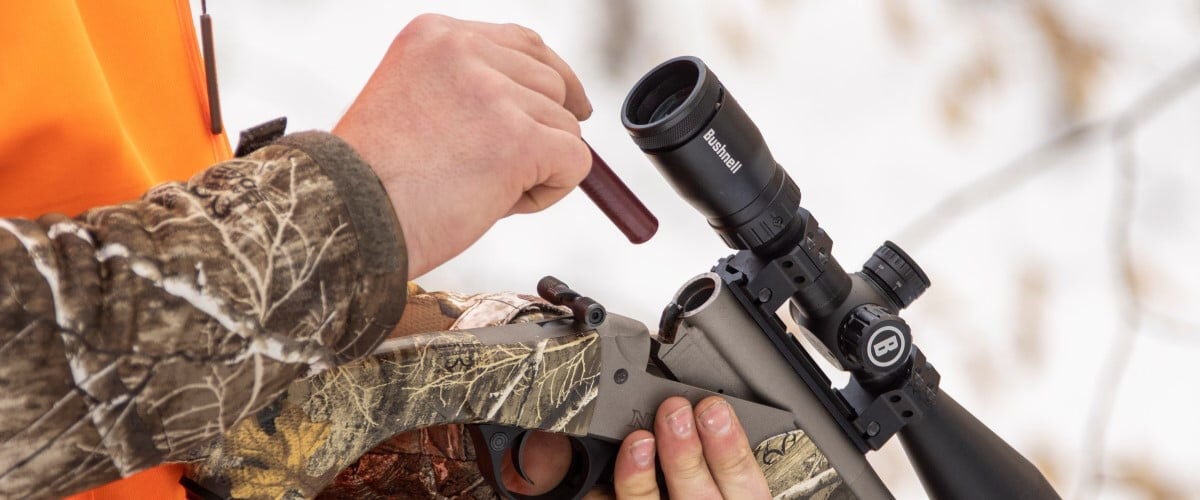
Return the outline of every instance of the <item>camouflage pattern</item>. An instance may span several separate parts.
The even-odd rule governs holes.
[[[376,446],[398,434],[435,425],[491,422],[577,435],[585,434],[598,388],[599,362],[598,336],[594,331],[525,343],[486,345],[471,332],[453,330],[395,337],[384,342],[375,355],[291,385],[286,398],[254,419],[243,421],[195,463],[189,476],[206,487],[237,498],[305,498],[314,496],[332,482],[337,474]],[[450,328],[473,328],[517,321],[539,320],[563,312],[539,302],[509,294],[491,294],[469,297],[442,293],[438,304],[464,304]],[[454,491],[443,491],[436,471],[412,470],[423,477],[407,483],[420,489],[406,495],[456,496],[486,493],[479,482],[454,485]],[[462,429],[444,429],[436,432],[462,443]]]
[[[498,497],[481,478],[470,439],[461,424],[439,425],[404,431],[439,422],[480,421],[479,402],[491,399],[488,387],[496,387],[498,381],[512,381],[512,345],[502,345],[493,353],[462,332],[457,337],[450,332],[420,333],[424,328],[463,329],[542,319],[563,313],[531,297],[508,294],[465,295],[439,292],[429,294],[410,286],[408,307],[395,335],[380,347],[381,354],[292,385],[285,400],[236,428],[194,465],[189,476],[209,487],[237,498],[317,498],[415,499],[420,498],[489,499]],[[846,499],[853,497],[833,468],[803,431],[797,430],[763,441],[754,451],[776,498]],[[547,425],[546,419],[535,419],[526,407],[525,419],[503,412],[492,421],[579,434],[582,427]],[[462,377],[462,365],[483,363],[505,368],[501,371],[473,372],[471,377]],[[596,371],[585,367],[586,378],[577,379],[575,394],[586,394]],[[414,349],[433,339],[449,340],[453,348]],[[479,388],[465,395],[458,387],[471,382]],[[431,379],[441,379],[434,392],[426,390]],[[587,360],[595,359],[594,345],[586,346]],[[383,372],[382,366],[412,367]],[[522,346],[516,351],[527,356],[532,350]],[[545,359],[547,369],[557,361]],[[553,404],[571,406],[570,400]]]
[[[338,473],[333,483],[316,497],[324,500],[341,499],[491,499],[497,496],[483,480],[476,464],[473,446],[464,426],[459,423],[406,432],[387,439]],[[455,293],[426,293],[414,285],[410,285],[405,313],[393,337],[400,337],[426,332],[450,329],[469,306],[481,303]],[[489,319],[474,314],[471,322],[458,323],[459,327],[493,326],[502,322],[516,322],[537,319],[546,314],[539,311],[515,312],[521,309],[511,308],[507,311],[493,307],[497,317]],[[534,297],[516,296],[518,300],[535,301]]]
[[[289,136],[246,157],[217,164],[185,183],[162,184],[135,202],[92,210],[74,219],[52,214],[38,220],[0,219],[0,392],[0,498],[48,498],[80,491],[166,461],[189,461],[195,478],[226,485],[238,497],[492,498],[494,494],[481,480],[462,423],[486,421],[573,434],[585,434],[600,368],[596,333],[535,342],[494,345],[459,330],[539,319],[562,312],[530,297],[507,294],[474,295],[413,293],[402,326],[395,328],[406,299],[404,241],[386,194],[369,168],[332,135],[308,133]],[[842,498],[845,491],[821,455],[802,434],[790,433],[758,447],[774,491],[788,497]],[[374,356],[336,367],[374,351]]]
[[[337,475],[333,483],[316,497],[324,500],[341,499],[492,499],[498,497],[483,480],[476,464],[474,451],[464,426],[458,424],[432,427],[402,434],[389,439],[365,454]]]
[[[836,471],[817,447],[802,430],[796,430],[767,439],[754,448],[754,454],[776,499],[795,499],[832,500],[851,499],[856,498],[844,484]]]
[[[346,145],[326,133],[291,135],[287,141],[209,168],[186,182],[156,186],[139,201],[91,210],[74,219],[52,214],[35,221],[0,218],[0,395],[0,498],[54,498],[105,483],[162,462],[184,458],[192,449],[207,444],[268,405],[298,376],[319,372],[372,350],[397,323],[405,297],[406,264],[399,224],[380,182]]]

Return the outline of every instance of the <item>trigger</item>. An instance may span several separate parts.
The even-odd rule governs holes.
[[[523,432],[517,436],[515,445],[513,446],[512,463],[515,470],[521,478],[531,485],[535,483],[526,475],[523,465],[524,457],[524,453],[527,442],[527,437],[530,432]]]

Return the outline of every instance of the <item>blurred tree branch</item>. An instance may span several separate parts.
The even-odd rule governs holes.
[[[947,230],[951,222],[980,208],[1030,181],[1038,175],[1063,165],[1054,161],[1060,156],[1092,144],[1103,137],[1116,138],[1111,130],[1120,125],[1125,129],[1119,135],[1127,134],[1141,124],[1157,115],[1160,111],[1200,84],[1200,56],[1196,56],[1181,68],[1173,72],[1135,100],[1133,104],[1110,117],[1078,122],[1058,133],[1048,140],[1010,161],[970,182],[937,201],[924,213],[905,226],[898,234],[896,239],[914,247],[923,245]]]
[[[1109,243],[1113,251],[1118,290],[1116,332],[1097,376],[1084,433],[1083,447],[1080,454],[1083,464],[1074,489],[1076,498],[1088,498],[1099,492],[1105,479],[1104,473],[1105,449],[1111,416],[1119,391],[1121,382],[1127,372],[1142,325],[1144,317],[1140,289],[1136,275],[1131,236],[1136,202],[1137,174],[1137,160],[1130,129],[1120,123],[1113,129],[1113,144],[1118,178],[1114,185],[1114,197],[1109,216],[1112,222]]]
[[[1034,24],[1043,35],[1054,59],[1058,82],[1057,88],[1063,107],[1061,112],[1065,117],[1073,119],[1082,116],[1086,110],[1099,75],[1100,64],[1105,53],[1098,43],[1071,29],[1061,13],[1044,0],[1039,0],[1028,3],[1029,14]]]
[[[605,3],[603,11],[605,15],[604,27],[602,31],[601,50],[605,68],[610,76],[620,76],[629,66],[629,62],[640,29],[638,8],[632,0],[614,0]]]

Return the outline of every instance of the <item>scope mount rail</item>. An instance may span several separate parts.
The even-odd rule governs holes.
[[[879,449],[909,421],[921,417],[925,409],[934,403],[939,377],[932,365],[926,362],[919,350],[914,348],[910,363],[897,363],[898,369],[904,376],[897,378],[901,382],[881,392],[868,390],[853,376],[847,386],[839,390],[833,388],[829,379],[795,336],[788,332],[777,311],[806,285],[818,282],[826,267],[831,240],[806,210],[800,207],[802,221],[806,224],[805,233],[812,234],[787,253],[771,258],[764,258],[746,249],[722,259],[712,269],[722,280],[745,310],[772,342],[780,353],[835,421],[853,445],[862,453]],[[813,341],[812,345],[819,350],[826,349],[820,341]],[[826,357],[833,361],[833,354],[825,353]]]

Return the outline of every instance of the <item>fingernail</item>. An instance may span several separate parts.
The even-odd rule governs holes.
[[[654,450],[654,438],[644,438],[633,443],[630,448],[630,454],[636,466],[642,469],[649,467],[653,460]]]
[[[668,425],[677,438],[685,438],[689,436],[692,431],[693,425],[693,419],[690,405],[685,405],[668,415]]]
[[[729,410],[729,406],[726,402],[722,401],[712,405],[700,414],[700,422],[705,430],[717,435],[724,435],[730,430],[731,424],[731,414]]]

